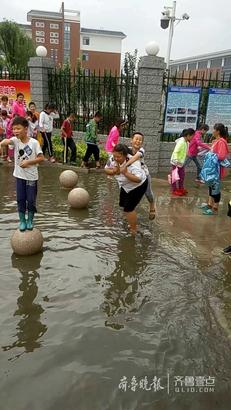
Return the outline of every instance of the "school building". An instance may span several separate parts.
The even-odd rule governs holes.
[[[201,77],[214,79],[218,78],[223,78],[223,75],[225,80],[229,80],[231,73],[231,49],[190,57],[174,60],[170,62],[170,70],[173,75],[176,73],[185,78],[193,78],[194,76],[201,79]]]
[[[59,12],[51,12],[36,10],[32,10],[27,13],[27,21],[31,23],[29,25],[21,24],[20,27],[27,35],[31,37],[36,47],[42,45],[46,47],[48,52],[48,56],[54,60],[57,66],[69,61],[72,68],[76,68],[79,64],[84,69],[86,74],[88,74],[94,71],[98,74],[98,72],[104,73],[104,70],[113,74],[120,72],[121,60],[122,40],[127,37],[123,32],[119,31],[101,30],[90,28],[85,28],[81,27],[80,16],[80,11],[65,9],[63,2]]]

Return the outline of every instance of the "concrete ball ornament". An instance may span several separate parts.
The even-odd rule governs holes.
[[[154,41],[150,42],[146,45],[145,50],[146,51],[148,55],[155,56],[158,54],[159,50],[159,48],[158,44]]]
[[[32,231],[27,230],[23,232],[19,231],[21,230],[16,230],[13,234],[11,238],[11,245],[13,250],[15,254],[23,256],[26,256],[33,255],[40,252],[42,250],[43,244],[43,237],[41,233],[38,229],[34,228],[33,229]]]
[[[38,46],[36,49],[36,55],[39,57],[46,57],[47,55],[47,51],[46,47],[42,46]]]
[[[78,181],[78,177],[77,173],[71,170],[64,170],[60,175],[59,180],[62,187],[67,188],[74,188]]]
[[[82,209],[87,207],[89,203],[90,198],[88,193],[85,189],[81,188],[75,188],[69,192],[68,197],[68,202],[72,208],[78,209]]]

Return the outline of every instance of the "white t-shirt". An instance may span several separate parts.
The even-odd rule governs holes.
[[[49,114],[47,112],[43,111],[40,113],[39,120],[39,128],[41,129],[45,129],[45,132],[52,132],[53,128],[53,120],[54,118],[52,114],[53,113]]]
[[[38,180],[38,164],[25,168],[20,167],[20,162],[23,160],[32,160],[36,159],[38,155],[43,153],[39,143],[33,138],[29,138],[29,141],[26,143],[22,143],[20,139],[16,137],[12,137],[10,140],[12,145],[14,146],[14,158],[15,166],[13,175],[17,178],[32,181]]]
[[[149,174],[149,171],[147,165],[146,166],[144,158],[145,154],[145,150],[142,146],[137,152],[138,152],[142,155],[140,155],[140,159],[141,165],[143,169],[145,172],[146,176],[150,175]],[[129,148],[132,152],[132,147],[130,147]]]
[[[138,160],[134,162],[134,163],[127,167],[128,171],[132,174],[136,176],[142,180],[138,183],[130,181],[124,174],[114,175],[118,183],[120,188],[123,187],[123,188],[127,193],[131,191],[139,186],[143,184],[146,179],[146,175],[144,170],[143,169],[139,160]],[[111,168],[116,167],[117,163],[114,160],[113,156],[112,155],[109,159],[108,163],[106,164],[105,168]],[[122,167],[126,164],[126,160],[121,166]],[[133,156],[129,155],[128,156],[129,159]]]

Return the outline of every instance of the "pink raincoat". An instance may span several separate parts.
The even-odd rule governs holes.
[[[210,150],[210,146],[206,144],[202,141],[202,133],[199,129],[198,131],[196,131],[191,140],[189,145],[188,156],[190,157],[194,157],[198,155],[199,149],[200,148],[202,148],[206,150]]]
[[[112,152],[115,145],[118,144],[120,136],[119,131],[119,130],[115,125],[110,131],[109,135],[107,137],[105,145],[105,150],[108,152]]]

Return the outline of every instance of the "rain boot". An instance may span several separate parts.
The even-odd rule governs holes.
[[[27,225],[27,229],[29,230],[33,230],[33,223],[34,213],[33,211],[29,211],[28,214]]]
[[[19,212],[19,221],[20,219],[19,229],[22,233],[24,231],[28,228],[27,227],[25,216],[25,213],[23,212]]]

